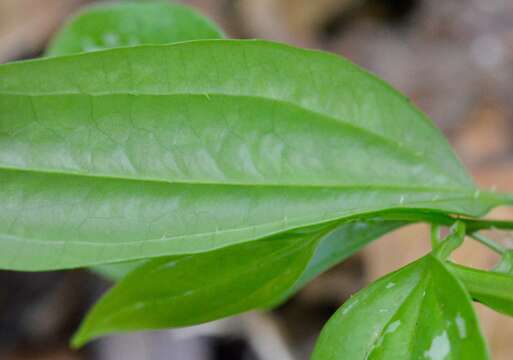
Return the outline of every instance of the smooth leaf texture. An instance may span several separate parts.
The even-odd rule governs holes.
[[[287,291],[285,295],[281,295],[282,300],[300,289],[309,282],[322,273],[348,258],[369,243],[385,234],[397,229],[407,224],[406,222],[390,221],[386,221],[379,219],[368,219],[350,222],[341,225],[333,231],[322,237],[317,246],[314,254],[307,266],[292,288]]]
[[[460,279],[474,300],[484,304],[498,312],[513,316],[513,278],[512,274],[486,271],[470,268],[455,264],[449,262],[448,268],[456,277]]]
[[[392,209],[428,210],[478,216],[505,200],[497,194],[478,192],[438,130],[401,95],[376,78],[338,56],[261,41],[206,40],[170,45],[133,47],[9,64],[0,66],[0,166],[1,241],[0,268],[34,270],[65,268],[175,254],[201,252],[260,238],[292,229]]]
[[[134,330],[178,327],[202,323],[246,311],[266,304],[278,294],[291,287],[303,270],[311,257],[320,234],[330,230],[329,228],[307,232],[300,231],[286,235],[276,235],[270,238],[205,253],[154,259],[126,276],[106,295],[99,301],[88,315],[73,341],[74,346],[80,346],[90,339],[107,333]]]
[[[457,279],[431,254],[385,277],[358,293],[344,304],[329,321],[323,330],[315,348],[312,360],[350,359],[355,360],[387,359],[402,360],[418,359],[437,360],[474,360],[489,359],[486,345],[479,329],[478,322],[470,301],[470,297]]]
[[[99,50],[113,47],[167,43],[204,39],[223,38],[223,32],[208,19],[203,17],[186,7],[168,3],[155,3],[118,3],[88,7],[62,28],[52,42],[47,52],[51,56],[62,55]],[[99,265],[91,269],[111,280],[116,281],[122,278],[129,272],[145,262],[141,260],[124,263]]]
[[[94,51],[109,48],[147,44],[161,44],[179,42],[200,39],[208,39],[223,38],[223,33],[209,20],[201,16],[189,8],[180,5],[163,2],[149,3],[118,3],[88,7],[72,19],[54,38],[47,50],[47,55],[54,56],[59,55]]]
[[[321,236],[322,228],[319,232],[320,239],[313,255],[303,272],[294,285],[283,294],[278,297],[283,301],[287,297],[297,291],[320,274],[351,256],[372,241],[387,233],[407,224],[409,222],[387,221],[381,219],[368,219],[348,222],[340,225],[326,235]],[[112,280],[117,281],[126,276],[129,272],[142,265],[145,261],[136,261],[124,263],[99,265],[95,267],[96,271]],[[288,236],[287,232],[282,235]]]

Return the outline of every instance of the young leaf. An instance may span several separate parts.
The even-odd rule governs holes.
[[[208,40],[167,45],[124,48],[0,65],[0,177],[1,235],[0,268],[31,270],[66,268],[176,254],[201,252],[260,238],[299,227],[352,218],[391,209],[424,210],[478,216],[506,200],[497,194],[478,192],[438,130],[401,95],[376,78],[337,56],[261,41]]]
[[[208,19],[201,16],[189,8],[180,5],[160,2],[148,3],[128,3],[106,4],[89,7],[73,18],[56,36],[47,49],[47,55],[51,56],[93,51],[109,48],[147,44],[162,44],[201,39],[214,39],[223,37],[222,31]]]
[[[379,280],[357,294],[345,303],[330,320],[323,330],[316,346],[312,360],[323,360],[340,359],[363,360],[391,359],[398,360],[420,359],[437,360],[463,359],[474,360],[489,359],[485,342],[481,334],[476,316],[467,293],[459,282],[436,257],[429,255]]]
[[[314,250],[317,239],[330,228],[321,230],[290,232],[286,235],[276,235],[271,238],[199,254],[161,258],[152,260],[130,273],[109,291],[95,306],[86,318],[72,343],[76,346],[80,346],[90,339],[109,333],[133,330],[155,329],[186,326],[205,322],[232,315],[264,305],[291,286],[304,269]]]
[[[512,274],[479,270],[451,263],[447,263],[447,267],[464,285],[474,300],[484,304],[493,309],[501,313],[513,316],[513,278]]]

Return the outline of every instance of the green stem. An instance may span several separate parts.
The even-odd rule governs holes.
[[[485,230],[489,229],[506,231],[513,230],[513,220],[508,221],[500,220],[488,220],[449,215],[445,213],[431,210],[421,210],[417,209],[413,214],[411,209],[397,210],[387,210],[374,212],[363,215],[354,216],[353,218],[349,218],[346,220],[358,219],[362,220],[371,219],[378,219],[390,221],[396,221],[408,223],[415,223],[422,222],[439,225],[448,226],[453,225],[457,220],[465,223],[467,230],[467,234],[471,234],[481,230]],[[513,194],[511,198],[513,206]],[[502,203],[504,203],[504,196],[502,199]]]
[[[467,224],[467,233],[472,233],[476,232],[480,230],[485,230],[489,229],[506,231],[509,230],[513,230],[513,221],[491,220],[487,220],[465,219],[459,219]]]
[[[498,243],[482,235],[477,233],[472,233],[474,234],[470,234],[470,237],[476,240],[490,249],[497,253],[501,255],[505,253],[507,249]]]
[[[431,224],[431,240],[432,248],[435,249],[441,241],[440,234],[441,226],[437,224]]]

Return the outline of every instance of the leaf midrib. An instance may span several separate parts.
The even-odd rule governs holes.
[[[73,244],[79,245],[108,246],[114,246],[136,244],[143,242],[152,242],[171,241],[180,239],[209,236],[214,235],[221,235],[232,232],[236,233],[274,225],[284,224],[284,219],[273,221],[242,227],[235,227],[228,229],[198,233],[199,232],[182,235],[170,236],[162,236],[158,238],[148,239],[143,239],[130,241],[104,242],[96,241],[74,240]],[[327,218],[319,216],[317,220],[308,216],[289,218],[287,222],[307,220],[312,221],[299,226],[287,226],[282,230],[273,231],[264,236],[259,236],[254,239],[270,236],[290,230],[306,228],[312,226],[324,224],[335,221],[342,221],[355,215],[355,211],[358,210],[358,217],[369,216],[394,207],[384,207],[373,210],[365,209],[361,210],[356,208],[349,209],[339,212],[333,212],[333,216]],[[67,240],[60,240],[56,241],[32,238],[27,239],[7,234],[0,233],[1,236],[10,238],[10,241],[22,241],[20,242],[35,240],[42,243],[60,245],[66,244]],[[423,210],[421,209],[413,208],[416,210]],[[462,199],[455,198],[457,201]]]
[[[376,346],[380,339],[384,337],[386,334],[385,332],[390,324],[395,320],[397,315],[408,305],[409,305],[408,300],[418,291],[422,288],[424,281],[422,276],[425,271],[425,265],[419,262],[416,266],[422,267],[419,270],[415,269],[420,273],[418,283],[409,290],[408,295],[406,295],[399,306],[397,307],[388,320],[381,329],[378,335],[373,339],[372,343],[366,353],[364,360],[369,360],[369,357],[373,355],[374,352],[377,347]],[[399,271],[395,276],[388,279],[391,281],[401,274]]]
[[[239,187],[243,188],[247,187],[268,188],[312,188],[316,189],[365,190],[371,191],[380,190],[384,191],[413,192],[454,193],[472,195],[476,192],[476,188],[448,187],[422,186],[410,186],[398,184],[374,184],[370,183],[366,184],[359,183],[355,184],[311,184],[289,183],[239,183],[233,182],[191,181],[176,180],[170,181],[154,178],[133,178],[113,175],[97,174],[67,171],[54,171],[46,169],[30,168],[21,168],[4,166],[0,166],[0,173],[3,171],[7,172],[36,173],[41,175],[62,176],[85,178],[110,180],[132,182],[142,182],[166,185],[186,185],[230,187]],[[437,199],[432,202],[443,201],[447,199]]]

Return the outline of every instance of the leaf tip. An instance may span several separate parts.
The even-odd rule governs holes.
[[[73,349],[77,350],[81,348],[90,340],[87,334],[82,331],[82,326],[72,337],[70,341],[70,347]]]
[[[102,335],[103,333],[92,330],[88,323],[88,319],[86,318],[75,332],[70,340],[69,344],[71,348],[76,350],[81,348],[94,339]]]

